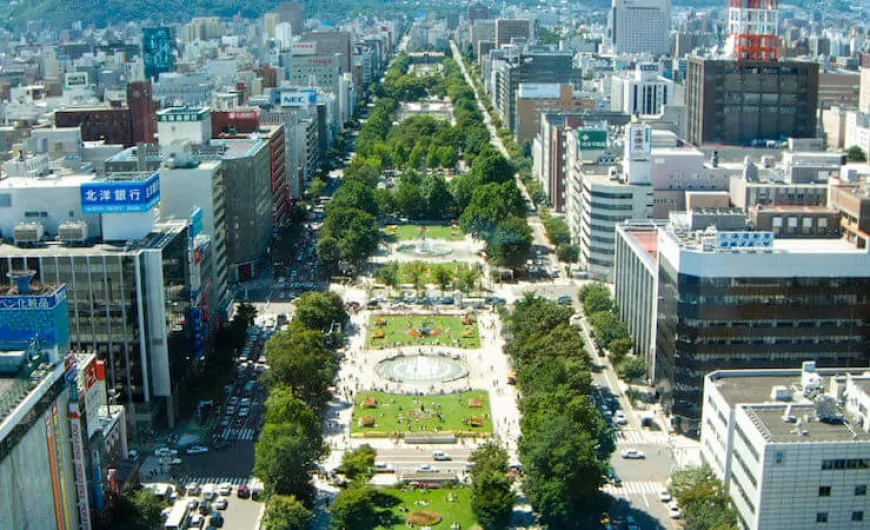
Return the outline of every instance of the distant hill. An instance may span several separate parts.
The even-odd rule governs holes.
[[[217,16],[229,18],[239,14],[246,18],[255,18],[272,9],[283,0],[66,0],[20,0],[14,1],[0,0],[0,20],[8,21],[13,26],[21,26],[32,20],[43,19],[65,27],[79,19],[85,24],[94,24],[98,27],[132,21],[150,20],[156,23],[185,22],[194,16]],[[309,0],[305,2],[308,16],[315,15],[339,19],[359,13],[382,15],[406,10],[405,5],[388,0],[326,0],[316,1]]]

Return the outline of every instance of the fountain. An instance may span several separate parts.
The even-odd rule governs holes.
[[[383,377],[393,382],[426,384],[450,382],[468,375],[468,370],[464,363],[446,356],[438,355],[414,355],[410,356],[399,356],[386,359],[377,364],[377,372]]]
[[[400,245],[397,250],[404,254],[423,257],[442,257],[450,254],[453,250],[448,245],[427,239],[424,239],[418,242]]]

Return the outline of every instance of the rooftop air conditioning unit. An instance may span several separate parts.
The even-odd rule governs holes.
[[[35,246],[40,244],[44,236],[45,230],[43,224],[38,222],[20,222],[13,229],[13,239],[15,244],[19,246]]]
[[[62,242],[69,245],[82,245],[86,243],[88,236],[88,226],[86,222],[82,221],[65,221],[60,224],[58,231],[58,239]]]

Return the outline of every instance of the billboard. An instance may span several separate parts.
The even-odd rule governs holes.
[[[87,420],[87,437],[93,436],[99,428],[99,407],[106,404],[105,369],[102,361],[93,360],[89,362],[82,372],[82,384],[79,389],[85,393],[82,400]]]
[[[193,346],[195,358],[198,360],[202,358],[204,354],[204,333],[202,319],[202,310],[198,307],[194,307],[192,311],[193,337]]]
[[[769,249],[773,247],[774,237],[773,232],[750,232],[742,231],[740,232],[717,232],[717,245],[718,249],[730,250],[731,249]]]
[[[90,530],[92,527],[88,497],[87,474],[85,463],[85,457],[84,444],[81,427],[81,419],[78,402],[69,402],[69,415],[70,435],[73,451],[73,468],[79,513],[80,527],[83,530]]]
[[[67,89],[75,87],[86,87],[88,84],[88,74],[85,72],[70,72],[65,74],[64,83],[64,88]]]
[[[317,98],[316,92],[306,91],[282,91],[279,98],[280,106],[283,108],[306,107],[310,105],[316,104]]]
[[[203,232],[204,228],[203,221],[203,212],[200,207],[196,207],[194,211],[191,216],[190,238],[194,239]]]
[[[142,46],[144,61],[145,78],[150,79],[158,77],[160,73],[170,72],[174,70],[175,65],[174,46],[174,35],[172,29],[167,27],[156,27],[152,28],[143,28],[143,39]]]
[[[160,193],[159,174],[156,173],[147,179],[140,181],[96,181],[82,184],[80,189],[81,197],[82,212],[86,214],[119,213],[142,213],[151,210],[160,201]]]
[[[66,289],[66,285],[62,285],[54,293],[47,295],[38,295],[34,296],[28,295],[4,296],[0,296],[0,310],[27,310],[48,309],[52,308],[67,299]]]
[[[292,55],[312,55],[316,53],[317,46],[315,42],[298,42],[292,44],[291,51]]]
[[[626,144],[628,147],[629,157],[633,159],[641,159],[651,156],[651,128],[648,126],[635,125],[628,128],[628,133],[626,136]]]
[[[601,129],[581,128],[578,132],[579,146],[581,150],[602,150],[607,148],[607,130]]]

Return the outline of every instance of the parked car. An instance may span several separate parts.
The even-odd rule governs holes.
[[[195,455],[207,453],[209,451],[208,447],[202,446],[197,446],[192,446],[185,451],[189,455]]]
[[[439,461],[448,461],[452,460],[452,456],[442,451],[435,451],[432,456],[434,460]]]
[[[417,467],[416,471],[418,472],[422,472],[433,473],[438,472],[438,469],[433,466],[428,464],[425,464],[418,467]]]
[[[200,490],[200,485],[196,482],[191,482],[186,485],[185,489],[186,495],[191,496],[198,495]]]
[[[161,457],[173,457],[178,454],[178,450],[171,449],[164,447],[160,447],[154,450],[154,456]]]
[[[664,489],[659,492],[659,497],[662,502],[668,502],[672,500],[672,497],[668,490]]]
[[[227,498],[222,496],[217,499],[214,503],[214,508],[218,510],[224,510],[227,508],[228,504],[228,500]]]
[[[190,520],[190,528],[197,528],[201,529],[203,527],[205,520],[203,516],[199,514],[194,514]]]
[[[635,449],[626,449],[621,454],[622,459],[644,459],[645,455],[642,451]]]
[[[219,490],[219,494],[222,496],[226,496],[231,494],[232,492],[233,486],[231,483],[225,482],[220,485]]]
[[[559,296],[557,299],[557,303],[560,305],[568,305],[572,304],[573,300],[572,296],[567,294],[566,294]]]
[[[237,496],[240,498],[248,498],[250,495],[250,491],[247,485],[246,484],[242,484],[238,487],[237,492]]]

